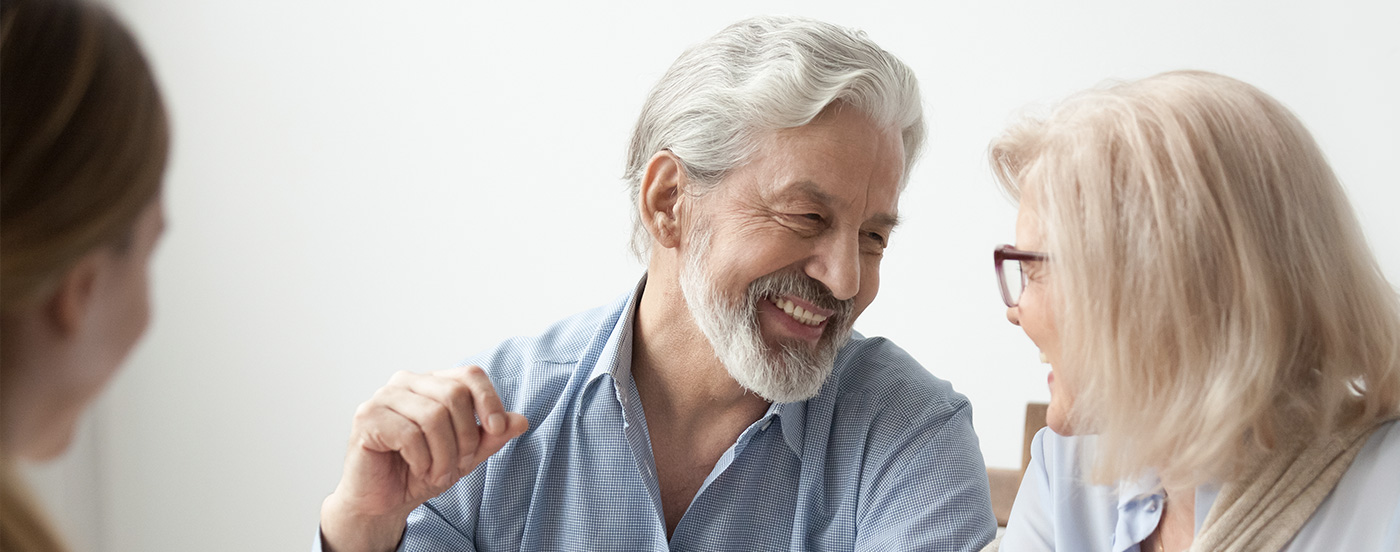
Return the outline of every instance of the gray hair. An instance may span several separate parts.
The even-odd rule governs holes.
[[[767,132],[806,125],[837,100],[862,111],[881,125],[900,128],[905,152],[904,184],[923,141],[924,130],[920,92],[913,72],[901,61],[875,44],[863,32],[810,19],[782,16],[760,16],[737,22],[682,54],[650,92],[636,124],[630,144],[625,175],[633,205],[637,204],[646,165],[657,152],[668,150],[680,159],[694,192],[712,189],[728,172],[744,163],[754,152],[757,139]],[[645,262],[652,241],[634,207],[632,251]]]

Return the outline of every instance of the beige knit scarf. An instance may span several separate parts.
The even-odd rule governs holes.
[[[1191,547],[1189,552],[1277,552],[1292,539],[1336,485],[1379,424],[1364,424],[1339,431],[1327,439],[1316,439],[1306,446],[1276,453],[1246,472],[1244,476],[1222,487]]]

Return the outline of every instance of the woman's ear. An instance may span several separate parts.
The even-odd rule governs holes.
[[[665,248],[675,248],[680,244],[680,223],[679,208],[686,184],[686,173],[680,159],[668,150],[662,150],[654,155],[647,164],[642,181],[637,206],[640,212],[640,219],[657,244]]]
[[[62,275],[55,288],[46,308],[47,325],[61,337],[71,337],[79,332],[92,307],[99,273],[103,268],[100,256],[104,253],[100,247],[81,257],[75,265]]]

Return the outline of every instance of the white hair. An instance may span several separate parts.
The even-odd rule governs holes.
[[[873,42],[862,32],[810,19],[782,16],[759,16],[735,23],[680,56],[649,94],[636,124],[630,144],[625,175],[634,207],[637,203],[646,166],[653,155],[667,149],[681,160],[694,193],[712,188],[730,171],[747,161],[763,133],[806,125],[828,106],[839,101],[860,110],[881,125],[901,129],[905,154],[905,180],[922,144],[924,131],[921,98],[916,78],[908,67]],[[634,208],[632,251],[645,262],[651,239]]]

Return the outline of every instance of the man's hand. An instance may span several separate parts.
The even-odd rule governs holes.
[[[506,412],[486,373],[480,367],[470,366],[422,374],[399,372],[356,411],[342,477],[335,491],[324,501],[321,513],[322,537],[326,552],[393,551],[403,532],[408,514],[420,504],[442,493],[507,443],[528,430],[528,421],[520,414]]]

